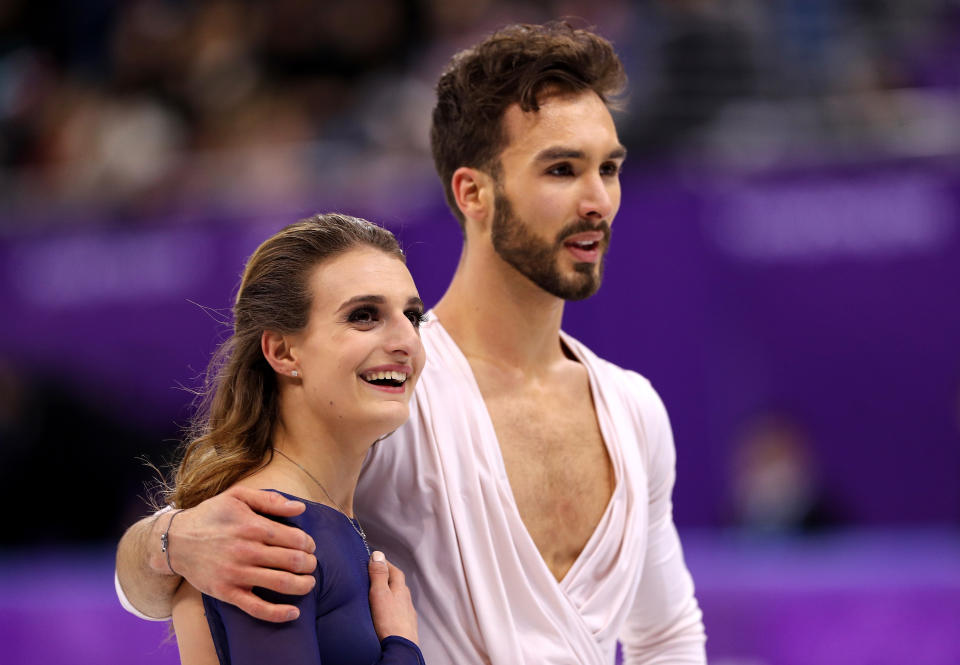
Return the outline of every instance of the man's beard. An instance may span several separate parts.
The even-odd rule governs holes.
[[[534,236],[528,225],[514,215],[512,204],[498,186],[495,196],[495,208],[492,226],[492,245],[501,258],[546,292],[565,300],[581,300],[592,296],[601,286],[606,251],[610,237],[610,226],[606,220],[596,224],[583,219],[569,224],[559,231],[553,244]],[[601,231],[605,234],[599,248],[601,253],[598,265],[588,262],[574,263],[574,275],[563,275],[558,267],[559,256],[564,247],[564,240],[572,235],[586,231]]]

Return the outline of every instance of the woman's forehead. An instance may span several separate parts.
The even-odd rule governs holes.
[[[380,296],[389,300],[399,299],[405,301],[418,295],[413,280],[404,262],[396,256],[373,247],[360,247],[351,249],[336,257],[322,263],[315,268],[309,281],[314,295],[315,305],[337,306],[344,301],[358,295]]]

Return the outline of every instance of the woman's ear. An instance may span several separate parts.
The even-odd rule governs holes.
[[[289,338],[285,335],[274,331],[267,330],[262,333],[261,340],[261,347],[263,355],[272,368],[280,375],[298,377],[300,372]]]
[[[488,225],[494,208],[494,183],[492,177],[480,170],[468,167],[460,167],[453,174],[451,178],[452,193],[459,209],[465,218],[465,224],[480,224],[481,230]]]

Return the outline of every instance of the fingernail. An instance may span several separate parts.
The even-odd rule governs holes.
[[[294,620],[298,618],[299,616],[299,611],[295,609],[288,611],[287,618],[289,620]]]
[[[384,554],[380,551],[375,551],[372,553],[372,557],[373,561],[378,562],[384,562],[385,558]]]

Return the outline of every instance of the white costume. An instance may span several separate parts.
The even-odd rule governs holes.
[[[612,665],[618,636],[624,643],[625,663],[704,663],[704,630],[672,518],[675,453],[670,426],[663,404],[646,379],[598,358],[579,342],[563,334],[563,341],[588,371],[599,423],[616,476],[615,491],[593,535],[563,580],[558,583],[543,560],[519,516],[494,429],[468,361],[434,317],[421,328],[428,361],[416,389],[409,422],[375,447],[361,476],[355,500],[356,512],[374,544],[405,572],[418,611],[421,646],[427,663],[516,665],[525,664]]]
[[[561,339],[587,369],[598,420],[617,479],[613,495],[588,544],[560,583],[556,581],[527,532],[516,507],[494,429],[467,359],[434,317],[421,328],[428,361],[411,402],[411,420],[374,448],[361,476],[355,499],[355,511],[373,543],[405,572],[419,617],[420,646],[429,665],[612,665],[618,637],[624,644],[625,664],[705,664],[704,628],[672,518],[675,452],[665,407],[647,380],[599,358],[565,333]],[[118,594],[125,608],[142,617],[127,601],[118,583]]]

